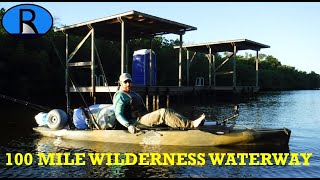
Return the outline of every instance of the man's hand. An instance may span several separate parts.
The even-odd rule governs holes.
[[[131,134],[135,134],[137,131],[136,127],[134,125],[130,125],[129,127],[128,125],[128,130]]]

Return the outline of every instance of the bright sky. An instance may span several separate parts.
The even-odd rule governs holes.
[[[197,27],[197,30],[188,32],[183,36],[183,40],[186,44],[201,43],[229,40],[242,39],[248,39],[253,41],[271,46],[270,48],[262,49],[260,53],[274,56],[284,65],[292,66],[301,71],[305,71],[309,73],[313,71],[320,75],[320,64],[319,60],[320,46],[318,43],[320,42],[320,2],[238,2],[240,3],[232,2],[167,2],[31,2],[45,8],[52,14],[54,18],[58,18],[57,26],[64,25],[70,25],[101,18],[133,10],[189,25]],[[1,2],[0,7],[7,10],[15,5],[22,4],[21,2]],[[180,37],[177,35],[164,36],[168,39],[175,39]],[[244,54],[245,51],[241,51],[237,54]],[[255,54],[254,50],[247,53]]]

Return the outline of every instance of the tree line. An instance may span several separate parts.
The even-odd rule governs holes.
[[[52,28],[49,33],[39,38],[33,39],[20,39],[7,34],[1,23],[0,32],[0,51],[1,55],[0,66],[0,75],[1,93],[11,94],[17,97],[25,97],[35,95],[41,97],[51,97],[62,96],[64,99],[65,83],[65,37],[63,33],[55,33]],[[276,58],[271,55],[259,54],[259,79],[258,84],[262,90],[286,90],[315,89],[320,88],[320,75],[312,71],[308,73],[298,70],[294,67],[284,65]],[[173,47],[179,44],[179,40],[169,40],[161,36],[153,38],[152,48],[156,55],[157,77],[157,85],[178,86],[178,50]],[[107,80],[109,85],[116,85],[120,71],[121,63],[120,59],[121,49],[120,43],[96,38],[96,45]],[[237,55],[236,69],[237,81],[238,86],[255,86],[255,57],[250,54],[246,54],[245,56]],[[190,65],[190,85],[193,85],[197,77],[205,77],[205,85],[208,85],[208,68],[209,64],[205,54],[197,54],[194,58]],[[149,39],[134,39],[129,42],[129,48],[128,52],[129,56],[129,73],[132,73],[132,55],[135,50],[151,48]],[[71,69],[71,74],[77,85],[81,85],[90,84],[90,69],[85,70]],[[89,61],[91,56],[90,51],[91,46],[89,41],[83,45],[74,57],[72,61]],[[216,76],[216,85],[232,85],[232,74]],[[182,73],[182,84],[187,85],[187,79],[186,57],[186,52],[183,50]],[[69,36],[69,52],[73,51],[83,37]],[[226,53],[215,54],[216,67],[224,61],[227,57]],[[220,68],[221,71],[231,71],[233,67],[232,61],[229,61]],[[5,11],[2,7],[0,11],[0,16],[1,20]],[[97,75],[102,73],[97,69]],[[54,44],[58,49],[53,48]]]

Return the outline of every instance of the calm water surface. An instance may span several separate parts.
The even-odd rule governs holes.
[[[1,115],[2,113],[1,121],[7,128],[1,132],[0,177],[112,177],[170,177],[177,178],[190,177],[195,178],[202,177],[206,178],[217,177],[225,177],[229,178],[244,177],[266,177],[270,178],[275,177],[320,177],[320,160],[319,156],[320,148],[320,134],[319,130],[320,126],[320,90],[312,91],[290,91],[261,93],[257,99],[240,104],[240,116],[237,120],[236,124],[250,127],[267,127],[278,128],[287,127],[292,131],[288,150],[284,150],[284,152],[298,153],[305,152],[314,154],[309,160],[310,166],[292,166],[288,165],[284,166],[223,166],[211,165],[210,159],[206,159],[206,164],[203,166],[144,166],[140,165],[120,166],[102,166],[92,165],[88,163],[84,166],[38,166],[36,162],[29,166],[24,165],[20,166],[6,166],[7,158],[5,153],[31,153],[35,155],[40,152],[70,152],[71,154],[79,152],[131,152],[135,153],[144,152],[184,152],[188,153],[195,152],[197,153],[202,152],[208,153],[213,152],[269,152],[268,149],[246,148],[220,148],[214,147],[208,148],[196,147],[190,148],[138,145],[112,144],[66,140],[42,137],[34,133],[31,128],[36,125],[33,118],[38,112],[19,105],[10,108],[2,103]],[[178,111],[188,116],[197,116],[202,112],[206,112],[208,120],[218,119],[222,119],[230,115],[233,105],[229,104],[217,104],[212,105],[185,107],[180,107]],[[283,151],[271,149],[270,151]],[[3,114],[11,114],[6,116]]]

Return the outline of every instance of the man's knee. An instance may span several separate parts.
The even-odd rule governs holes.
[[[167,109],[165,108],[161,108],[157,110],[160,112],[158,113],[162,114],[166,113]]]

